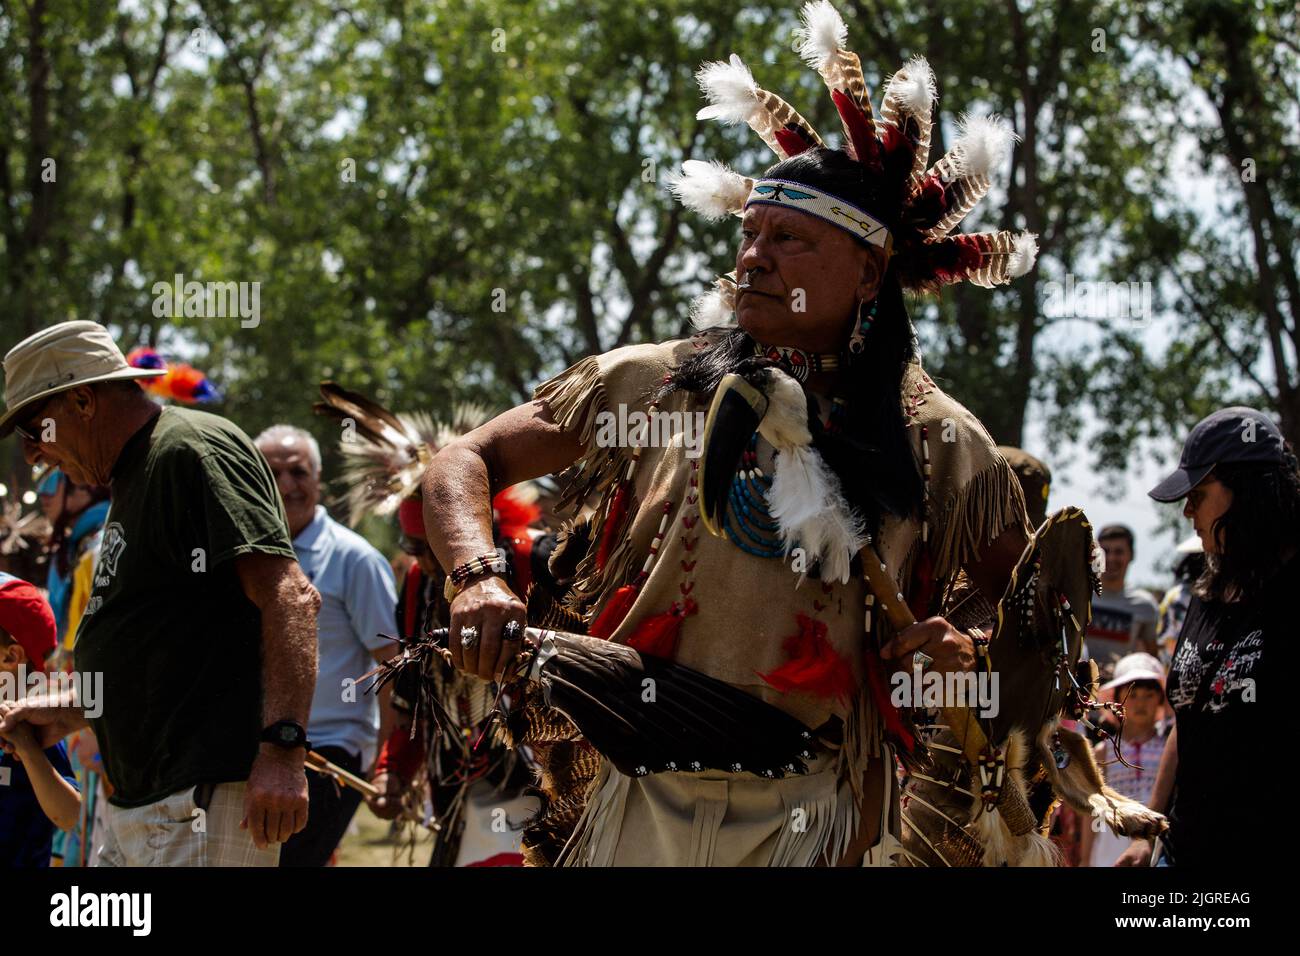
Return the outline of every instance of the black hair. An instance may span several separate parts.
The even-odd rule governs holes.
[[[1206,555],[1200,551],[1186,554],[1174,567],[1174,575],[1177,582],[1193,582],[1203,574],[1206,564]]]
[[[822,428],[814,401],[809,402],[809,423],[814,445],[840,480],[848,503],[865,519],[869,532],[876,533],[883,513],[906,515],[918,512],[924,494],[923,480],[908,441],[901,399],[902,380],[908,364],[916,358],[916,341],[896,273],[887,266],[879,287],[875,319],[866,335],[865,348],[841,374],[834,398],[843,401],[843,418],[834,432]],[[883,194],[880,184],[864,175],[863,167],[842,151],[816,147],[773,165],[764,176],[802,183],[843,198],[889,222],[890,197]],[[726,373],[742,373],[773,363],[754,355],[754,342],[742,329],[731,330],[672,370],[660,397],[681,390],[711,395]]]
[[[1203,599],[1221,601],[1233,594],[1246,601],[1257,599],[1269,580],[1281,565],[1286,549],[1294,549],[1300,541],[1300,468],[1293,450],[1287,442],[1284,463],[1236,463],[1216,465],[1212,474],[1233,493],[1232,503],[1210,528],[1221,553],[1206,555],[1206,567],[1196,584],[1196,593]]]
[[[1113,524],[1102,528],[1097,537],[1098,542],[1123,538],[1128,544],[1132,555],[1136,557],[1135,540],[1133,532],[1129,527],[1121,524]]]

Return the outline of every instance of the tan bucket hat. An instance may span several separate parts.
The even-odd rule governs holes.
[[[144,369],[131,366],[105,327],[93,321],[80,320],[60,323],[33,334],[12,348],[4,358],[6,410],[0,420],[0,438],[10,434],[24,408],[47,397],[77,386],[113,380],[148,378],[167,374],[164,369]]]

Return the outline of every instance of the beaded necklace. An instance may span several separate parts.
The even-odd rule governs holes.
[[[756,449],[758,437],[755,433],[742,457],[741,466],[733,478],[728,495],[729,506],[723,516],[723,529],[731,542],[749,554],[767,558],[777,558],[785,555],[777,521],[771,516],[767,496],[773,481],[758,465]]]
[[[768,346],[755,342],[754,349],[755,355],[767,358],[792,377],[801,382],[805,382],[812,373],[834,371],[841,368],[840,356],[835,353],[813,353],[791,346]]]

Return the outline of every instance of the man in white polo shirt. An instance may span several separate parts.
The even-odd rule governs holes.
[[[318,617],[319,670],[307,731],[313,749],[350,772],[364,776],[370,774],[380,740],[386,739],[391,709],[356,680],[394,653],[395,645],[380,634],[394,634],[396,595],[390,566],[383,556],[359,535],[331,519],[320,502],[321,459],[318,444],[308,432],[286,425],[275,425],[260,434],[254,441],[273,471],[284,504],[293,546],[305,574],[321,594],[322,604]],[[338,787],[333,780],[317,773],[308,773],[309,807],[307,827],[284,844],[280,866],[326,866],[359,804],[360,793]]]

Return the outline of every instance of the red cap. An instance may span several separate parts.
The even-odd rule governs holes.
[[[45,659],[57,645],[56,625],[53,613],[48,602],[38,589],[31,584],[18,578],[11,578],[0,584],[0,627],[23,647],[27,655],[30,668],[44,670]]]
[[[421,540],[425,540],[425,528],[422,510],[422,500],[417,497],[411,497],[403,500],[399,505],[397,513],[400,528],[403,534]]]

